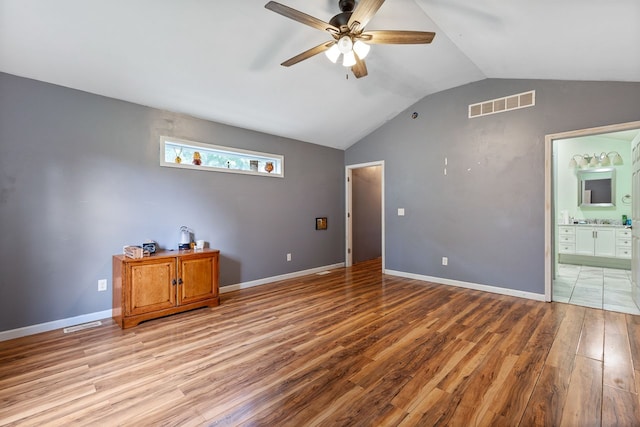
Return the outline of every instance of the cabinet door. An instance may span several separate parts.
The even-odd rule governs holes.
[[[592,227],[576,227],[576,237],[575,255],[594,255],[594,231]]]
[[[172,282],[176,275],[176,263],[174,258],[151,260],[146,260],[136,263],[127,263],[127,279],[129,286],[124,288],[128,291],[125,296],[126,300],[126,315],[137,315],[174,307],[176,304],[176,294],[175,287]]]
[[[179,276],[182,282],[179,287],[179,298],[178,305],[186,304],[216,297],[218,293],[218,254],[210,254],[202,257],[186,257],[179,260],[180,267]]]
[[[615,229],[605,229],[595,229],[596,236],[595,241],[595,255],[598,256],[611,257],[615,257],[615,249],[616,245],[615,234]]]

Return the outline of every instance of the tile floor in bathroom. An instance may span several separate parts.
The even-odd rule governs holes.
[[[631,270],[627,270],[564,264],[558,264],[558,273],[553,283],[553,301],[561,302],[625,313],[640,315],[640,310],[632,300]]]

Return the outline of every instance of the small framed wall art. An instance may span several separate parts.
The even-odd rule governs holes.
[[[327,217],[320,217],[316,218],[316,230],[326,230],[327,228]]]

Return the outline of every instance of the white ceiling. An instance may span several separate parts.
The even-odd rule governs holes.
[[[342,149],[347,148],[426,95],[485,78],[525,78],[587,80],[640,81],[640,0],[386,0],[366,29],[399,29],[437,32],[431,45],[373,45],[367,60],[369,76],[357,80],[340,65],[330,63],[322,54],[285,69],[279,63],[330,38],[324,32],[302,25],[264,8],[265,0],[0,0],[0,71],[258,131]],[[284,4],[327,21],[339,11],[336,0],[280,0]]]

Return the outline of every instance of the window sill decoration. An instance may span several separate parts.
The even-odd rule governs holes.
[[[160,141],[160,166],[231,173],[276,177],[284,178],[284,156],[241,149],[208,144],[165,136],[161,136]]]

